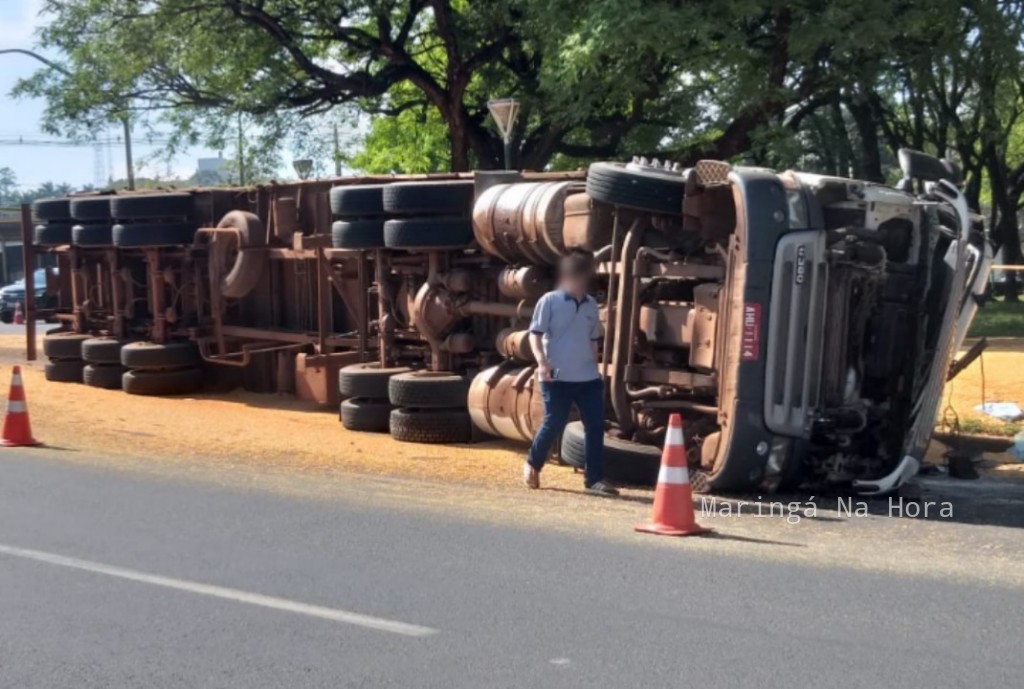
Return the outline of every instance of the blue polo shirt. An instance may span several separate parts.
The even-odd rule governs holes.
[[[535,306],[530,327],[531,332],[543,335],[544,350],[552,368],[555,381],[574,382],[587,382],[600,378],[592,341],[601,339],[601,327],[596,299],[588,295],[578,301],[569,294],[561,290],[554,290],[543,295]]]

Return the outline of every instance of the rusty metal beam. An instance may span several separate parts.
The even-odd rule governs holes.
[[[717,389],[717,381],[715,376],[688,371],[673,369],[657,368],[635,364],[631,364],[625,367],[625,382],[630,383],[642,383],[652,385],[666,385],[695,390],[709,390],[713,391]]]
[[[21,207],[22,260],[25,279],[25,297],[26,355],[27,361],[33,361],[37,359],[36,342],[36,325],[34,274],[36,259],[35,246],[33,242],[33,230],[30,206],[24,203]],[[6,255],[2,258],[6,263]]]
[[[319,337],[318,333],[299,332],[229,325],[223,325],[220,330],[225,338],[232,338],[275,341],[307,345],[314,345],[318,343]],[[331,347],[353,347],[358,343],[358,337],[327,335],[326,340]]]

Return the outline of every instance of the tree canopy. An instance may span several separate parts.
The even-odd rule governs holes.
[[[63,133],[79,133],[97,119],[123,118],[173,129],[178,145],[203,139],[220,149],[228,146],[242,114],[255,133],[246,144],[254,157],[287,140],[300,140],[307,151],[317,148],[307,123],[318,118],[344,122],[362,113],[362,146],[346,162],[362,170],[406,172],[499,167],[503,145],[487,114],[486,101],[499,97],[517,97],[522,109],[514,133],[516,164],[523,168],[572,167],[597,159],[643,154],[687,164],[704,157],[790,166],[881,181],[892,177],[896,149],[907,145],[960,159],[972,201],[988,204],[997,238],[1018,261],[1017,213],[1024,191],[1022,110],[1024,2],[1020,0],[932,0],[928,3],[855,0],[332,0],[45,0],[48,21],[39,43],[63,56],[58,69],[43,69],[16,87],[16,93],[47,98],[47,126]]]
[[[831,65],[855,62],[865,45],[882,52],[905,35],[899,4],[842,0],[822,4],[805,0],[783,4],[766,0],[488,0],[348,0],[326,3],[316,0],[46,0],[45,9],[53,18],[41,35],[42,44],[65,54],[68,73],[45,69],[17,88],[21,93],[47,96],[49,124],[63,129],[97,115],[159,113],[192,135],[196,112],[224,114],[241,111],[275,124],[351,104],[369,114],[418,124],[440,122],[448,148],[445,162],[455,170],[500,165],[503,148],[487,116],[486,100],[511,95],[523,103],[517,132],[519,163],[540,169],[557,156],[580,159],[619,156],[627,152],[664,151],[683,159],[704,156],[731,158],[752,148],[754,134],[791,106],[811,100],[829,83]],[[399,135],[395,123],[378,125]]]

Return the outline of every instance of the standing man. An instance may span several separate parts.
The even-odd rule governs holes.
[[[601,332],[596,300],[587,293],[594,272],[593,255],[582,251],[572,251],[559,263],[558,288],[544,295],[534,309],[529,340],[536,359],[545,414],[543,422],[534,439],[523,468],[524,481],[530,489],[540,488],[539,475],[554,442],[566,427],[572,404],[578,407],[585,431],[585,488],[588,493],[606,496],[618,496],[618,491],[603,478],[604,390],[597,364],[597,347]]]

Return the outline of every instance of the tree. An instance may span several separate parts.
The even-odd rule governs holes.
[[[16,202],[17,176],[12,169],[8,167],[2,167],[0,170],[0,206],[14,205]]]
[[[42,45],[65,54],[68,73],[45,71],[18,85],[17,93],[47,97],[50,125],[65,128],[104,107],[105,94],[119,94],[119,105],[136,117],[158,112],[190,137],[208,120],[196,113],[248,113],[266,129],[293,125],[296,119],[352,103],[373,116],[399,120],[373,124],[413,146],[423,143],[417,125],[436,122],[442,125],[448,150],[444,158],[454,170],[501,165],[503,147],[487,116],[485,102],[493,96],[514,96],[522,102],[522,114],[515,132],[521,166],[541,169],[551,161],[621,156],[633,152],[665,152],[685,161],[703,156],[733,158],[750,150],[757,130],[817,93],[830,56],[873,32],[872,41],[879,50],[900,31],[886,2],[834,1],[836,26],[824,25],[819,3],[806,0],[781,5],[767,0],[723,0],[694,2],[630,0],[489,0],[340,0],[326,4],[318,0],[157,0],[48,0],[45,6],[54,21],[42,31]],[[370,130],[367,161],[382,165],[387,142]],[[430,155],[431,164],[444,164],[439,155]]]

